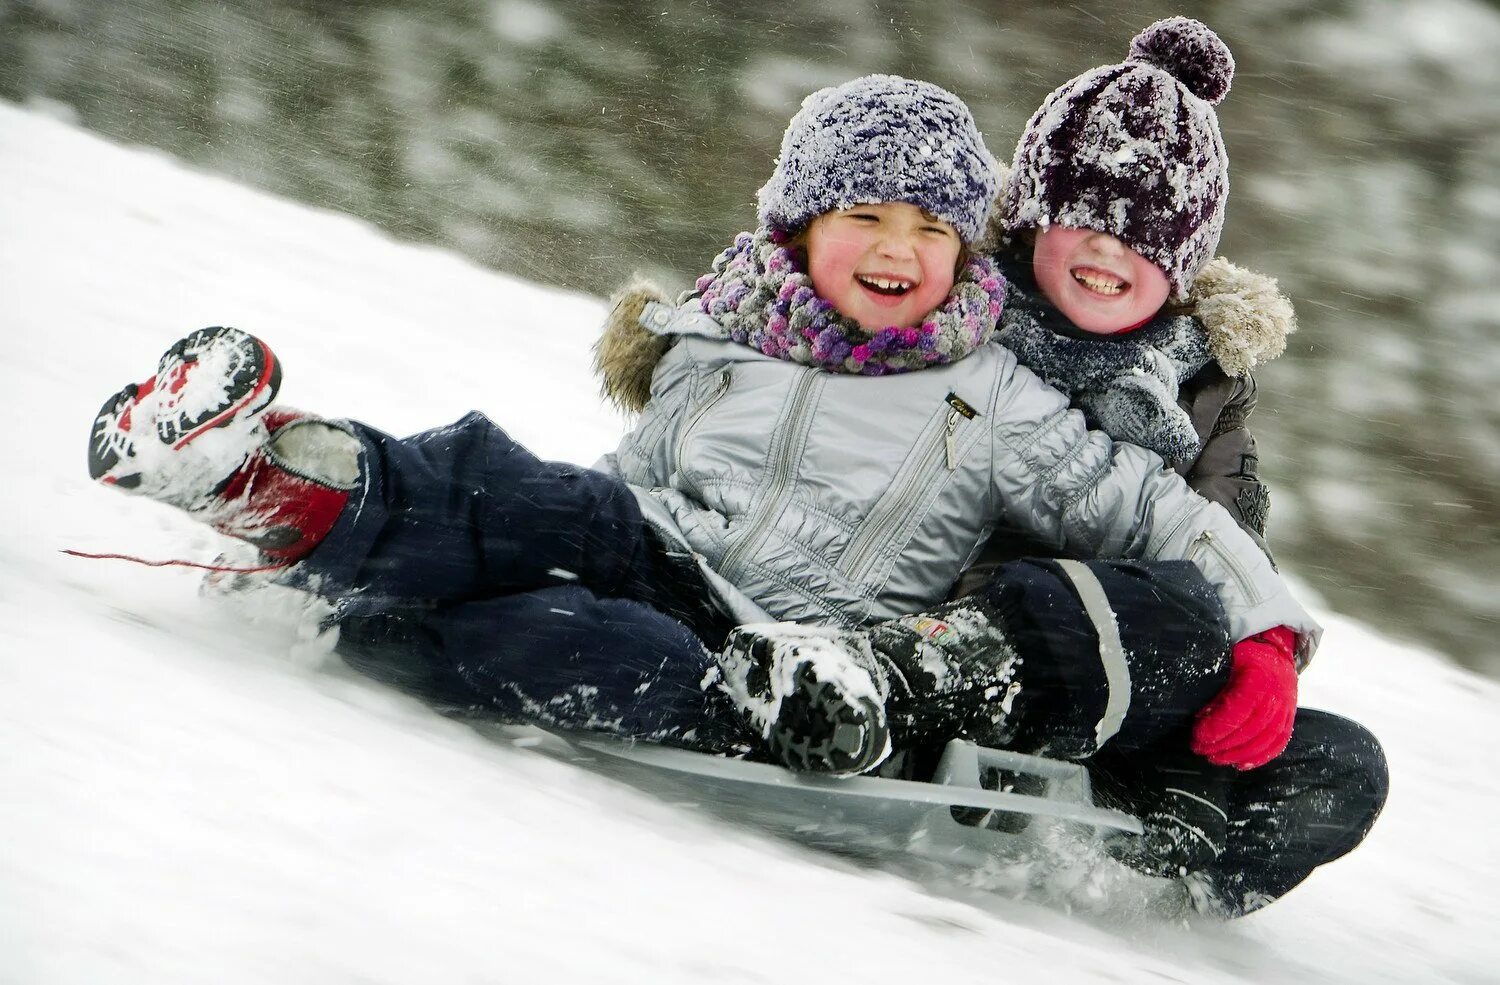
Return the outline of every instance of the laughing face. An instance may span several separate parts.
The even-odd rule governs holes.
[[[1096,334],[1113,334],[1135,328],[1149,320],[1164,304],[1171,290],[1165,272],[1110,234],[1089,230],[1050,226],[1038,231],[1033,252],[1034,274],[1038,285],[1050,303],[1082,330]]]
[[[814,290],[841,313],[872,333],[888,327],[914,327],[944,302],[953,286],[961,242],[953,226],[908,203],[879,203],[826,213],[816,218],[807,229],[808,267]]]

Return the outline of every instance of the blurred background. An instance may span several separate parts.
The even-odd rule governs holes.
[[[1239,70],[1219,113],[1233,168],[1223,255],[1278,278],[1297,305],[1301,327],[1286,355],[1258,372],[1262,401],[1253,425],[1273,488],[1270,539],[1283,566],[1313,586],[1331,606],[1397,638],[1424,643],[1500,677],[1500,148],[1500,5],[1493,0],[1261,0],[1256,4],[1138,0],[1070,4],[1025,0],[950,2],[622,0],[253,0],[0,0],[0,96],[294,199],[364,217],[399,237],[452,248],[500,271],[601,296],[638,271],[675,290],[687,286],[737,231],[754,226],[754,193],[769,173],[782,129],[806,92],[874,70],[935,80],[969,101],[993,151],[1007,160],[1023,123],[1049,90],[1088,67],[1122,60],[1132,34],[1158,18],[1183,13],[1206,20],[1232,47]],[[546,330],[510,324],[504,311],[473,311],[499,333]],[[413,325],[417,339],[442,325]]]

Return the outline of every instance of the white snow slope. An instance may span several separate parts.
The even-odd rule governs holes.
[[[1193,929],[1087,920],[1032,903],[951,896],[712,821],[528,750],[497,743],[349,672],[287,612],[199,597],[197,573],[67,557],[64,548],[211,561],[224,542],[167,509],[91,486],[83,466],[87,425],[107,394],[150,373],[161,350],[191,328],[229,321],[266,337],[286,363],[284,402],[408,433],[480,407],[544,456],[588,462],[615,442],[623,424],[599,405],[586,352],[602,314],[601,302],[508,279],[441,252],[396,243],[358,221],[269,198],[139,149],[124,149],[40,114],[0,104],[0,464],[0,983],[352,983],[826,981],[1292,982],[1500,982],[1494,745],[1500,689],[1429,654],[1395,646],[1338,617],[1305,684],[1305,701],[1367,722],[1386,742],[1394,779],[1388,810],[1365,845],[1263,913],[1229,926]]]

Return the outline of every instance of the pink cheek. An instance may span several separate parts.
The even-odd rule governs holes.
[[[810,258],[808,266],[808,273],[815,289],[822,293],[823,287],[831,282],[826,270],[826,265],[818,258]]]
[[[916,299],[917,303],[914,307],[920,308],[923,315],[941,305],[951,291],[952,285],[951,280],[926,281],[917,293]]]
[[[923,283],[916,293],[921,315],[925,315],[943,304],[953,289],[956,279],[954,271],[958,256],[958,250],[936,249],[922,256],[921,265]]]
[[[846,248],[841,248],[841,244],[824,242],[809,258],[809,276],[817,293],[828,300],[837,300],[832,296],[842,292],[847,293],[852,276],[857,253]]]
[[[1056,263],[1037,264],[1035,268],[1035,275],[1039,286],[1046,297],[1055,305],[1064,302],[1068,296],[1068,292],[1074,285],[1072,278],[1060,275],[1060,269]]]
[[[1153,311],[1161,307],[1166,301],[1170,293],[1170,283],[1162,270],[1143,258],[1136,266],[1136,283],[1139,296],[1142,300],[1142,305]]]

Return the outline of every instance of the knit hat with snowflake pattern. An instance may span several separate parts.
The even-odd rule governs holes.
[[[773,175],[758,193],[758,219],[781,237],[797,232],[819,214],[862,204],[901,202],[912,204],[953,225],[965,244],[973,243],[983,231],[998,183],[995,159],[986,148],[969,109],[958,97],[934,84],[890,75],[870,75],[811,93],[787,126]]]
[[[1206,25],[1184,16],[1155,22],[1133,39],[1125,62],[1087,71],[1054,90],[1030,119],[1019,142],[1001,208],[1000,222],[1008,232],[1052,225],[1100,230],[1115,236],[1165,272],[1177,298],[1185,297],[1194,277],[1215,254],[1223,226],[1228,186],[1228,160],[1214,108],[1229,91],[1235,65],[1227,45]]]

